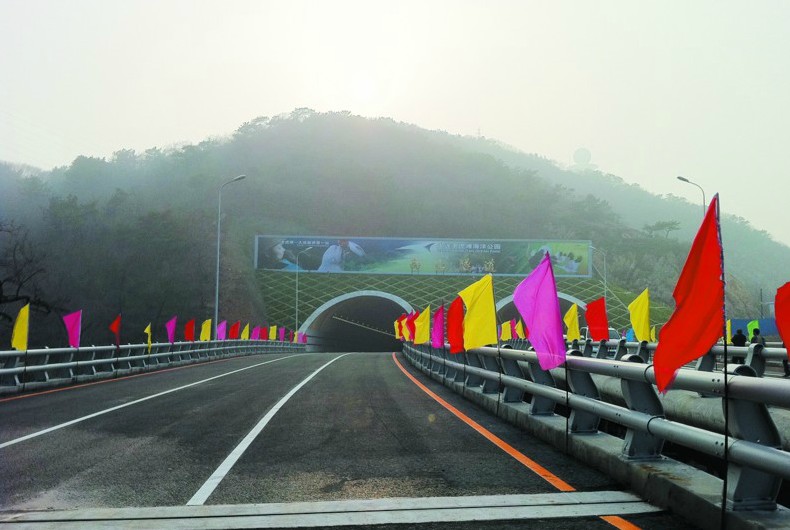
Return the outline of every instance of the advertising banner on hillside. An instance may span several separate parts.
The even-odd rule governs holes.
[[[550,252],[556,277],[590,277],[591,241],[535,240],[484,240],[346,237],[286,236],[258,235],[255,241],[255,268],[284,272],[307,271],[316,272],[369,274],[478,275],[489,273],[504,276],[525,276],[539,264],[546,252]]]

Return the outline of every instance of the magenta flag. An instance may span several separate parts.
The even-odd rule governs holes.
[[[174,316],[173,318],[165,323],[166,330],[168,338],[168,342],[173,343],[175,342],[175,335],[177,320],[177,316]]]
[[[443,348],[445,344],[444,337],[444,314],[445,310],[443,305],[438,308],[434,314],[433,326],[431,332],[431,346],[434,348]]]
[[[278,331],[279,333],[279,340],[280,342],[284,342],[285,340],[285,329],[284,327],[280,327]]]
[[[65,325],[68,337],[69,346],[75,348],[79,348],[80,344],[82,310],[80,310],[62,317]]]
[[[255,326],[251,332],[250,339],[251,340],[260,340],[260,334],[261,330],[260,326],[256,326],[256,328]]]
[[[223,321],[217,325],[216,335],[216,340],[224,340],[226,339],[227,329],[227,321]]]
[[[308,340],[308,337],[306,333],[302,333],[300,342],[303,344],[307,344]]]
[[[526,325],[530,332],[529,339],[536,352],[542,370],[548,370],[563,364],[566,354],[566,347],[563,335],[563,324],[553,271],[550,257],[548,251],[540,263],[514,290],[513,300]]]
[[[519,337],[517,330],[517,320],[515,319],[511,319],[510,321],[511,333],[511,337],[514,339],[520,338]]]

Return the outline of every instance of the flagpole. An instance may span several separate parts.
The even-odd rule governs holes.
[[[497,390],[498,396],[496,412],[496,415],[499,416],[500,404],[502,397],[503,390],[502,389],[502,373],[503,369],[501,357],[501,351],[500,347],[501,343],[501,331],[497,335],[498,370],[499,374],[498,388]],[[493,273],[492,276],[492,296],[494,304],[494,310],[495,322],[500,329],[501,327],[496,310],[496,297],[493,291]]]
[[[724,265],[724,252],[721,234],[720,215],[720,199],[716,201],[716,217],[717,233],[720,250],[720,259],[722,274],[721,278],[724,295],[722,299],[724,343],[723,351],[724,361],[724,457],[725,465],[722,490],[722,499],[720,529],[726,529],[727,496],[729,467],[729,407],[728,384],[728,353],[726,323],[727,322],[726,301],[726,281]]]

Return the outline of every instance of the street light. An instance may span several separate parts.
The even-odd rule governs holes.
[[[296,254],[296,278],[295,301],[295,329],[298,333],[299,325],[299,307],[298,303],[299,285],[299,255],[312,249],[312,246],[301,251]]]
[[[697,187],[701,190],[702,194],[702,209],[703,217],[704,219],[706,208],[706,203],[705,192],[703,188],[699,185],[692,181],[682,176],[677,176],[677,180],[691,184]]]
[[[221,226],[221,197],[222,189],[227,185],[244,179],[247,175],[240,175],[224,183],[219,187],[218,194],[218,209],[217,232],[217,244],[216,267],[215,297],[214,304],[214,340],[218,340],[217,330],[218,324],[219,285],[220,271],[220,248]]]
[[[603,273],[604,285],[604,297],[606,297],[607,293],[607,283],[606,260],[606,253],[601,250],[591,245],[590,248],[595,251],[598,251],[603,257],[604,275]]]

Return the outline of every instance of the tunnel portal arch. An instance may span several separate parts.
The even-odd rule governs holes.
[[[300,326],[298,331],[306,334],[308,338],[307,351],[392,351],[400,349],[400,343],[394,336],[393,322],[403,313],[413,312],[412,305],[399,296],[376,290],[361,290],[344,294],[331,299],[319,306]]]

